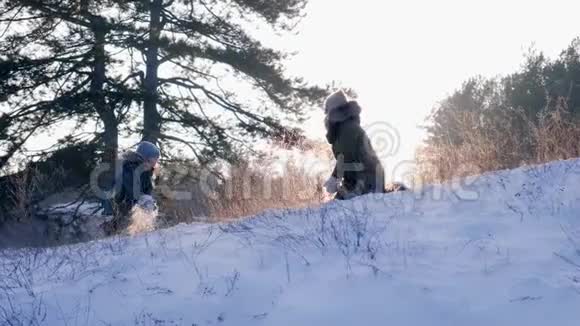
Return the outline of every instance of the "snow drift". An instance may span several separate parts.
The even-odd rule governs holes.
[[[0,324],[15,325],[294,325],[577,325],[580,315],[580,160],[571,160],[468,178],[411,192],[361,197],[349,202],[331,202],[320,207],[298,210],[273,211],[232,223],[185,225],[131,237],[121,237],[51,249],[4,250],[0,254]]]

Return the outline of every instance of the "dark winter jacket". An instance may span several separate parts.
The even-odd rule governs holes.
[[[334,170],[332,176],[342,181],[342,186],[337,195],[336,199],[347,199],[364,194],[377,192],[381,193],[385,191],[384,180],[384,170],[372,146],[369,138],[360,125],[360,115],[361,109],[356,101],[352,101],[344,105],[334,109],[328,113],[326,118],[327,138],[328,142],[332,145],[332,149],[337,162]]]
[[[134,152],[127,152],[123,158],[121,173],[119,175],[117,181],[118,186],[116,195],[115,196],[115,202],[119,213],[124,215],[128,213],[142,195],[151,195],[153,190],[153,170],[144,170],[144,160],[140,155]]]

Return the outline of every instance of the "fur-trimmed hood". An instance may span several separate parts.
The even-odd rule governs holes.
[[[334,108],[328,112],[325,118],[325,125],[327,132],[326,137],[329,143],[333,143],[336,138],[336,132],[339,125],[347,121],[351,121],[351,120],[355,123],[360,124],[360,114],[362,110],[358,102],[354,101],[349,101],[347,104]]]
[[[326,121],[328,121],[328,125],[330,125],[341,122],[345,121],[352,118],[358,118],[362,110],[360,106],[357,101],[350,101],[344,105],[334,108],[327,113],[326,117]]]

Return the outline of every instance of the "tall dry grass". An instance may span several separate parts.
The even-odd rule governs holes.
[[[558,160],[580,157],[580,120],[572,115],[566,105],[566,101],[560,100],[553,108],[544,110],[536,117],[530,117],[521,110],[509,111],[493,125],[482,128],[480,114],[472,112],[462,112],[455,115],[456,123],[459,127],[458,131],[463,140],[462,144],[457,146],[449,144],[429,144],[419,149],[416,154],[415,184],[437,183],[455,178],[476,175],[489,171],[514,168],[525,165],[543,163]]]
[[[8,211],[3,213],[5,219],[11,218],[17,222],[29,222],[37,211],[39,202],[54,192],[62,189],[62,185],[60,181],[63,177],[65,171],[61,168],[54,168],[52,175],[44,174],[34,167],[30,169],[24,169],[20,172],[7,177],[7,187],[2,191],[8,196],[2,200],[6,201],[5,206],[8,207]]]
[[[301,208],[321,203],[329,198],[323,188],[323,183],[331,170],[326,164],[330,165],[332,155],[327,144],[310,141],[302,143],[297,149],[282,148],[277,147],[271,154],[252,159],[249,158],[224,167],[214,167],[214,171],[219,170],[221,177],[207,170],[194,166],[164,166],[165,174],[171,174],[159,185],[157,198],[160,198],[160,218],[169,225],[181,222],[191,222],[204,218],[217,221],[253,215],[272,209]],[[310,163],[307,161],[314,158],[318,161]],[[327,168],[317,170],[323,166]]]
[[[322,202],[326,196],[322,186],[324,181],[318,175],[312,175],[294,161],[288,161],[283,166],[283,170],[279,176],[272,173],[276,168],[274,164],[264,164],[259,166],[247,164],[234,166],[230,169],[229,177],[217,188],[213,195],[209,197],[210,216],[219,219],[253,215],[269,209],[294,208],[301,208]]]

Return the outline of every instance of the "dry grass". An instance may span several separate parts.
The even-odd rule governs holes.
[[[17,222],[29,222],[35,213],[36,205],[43,199],[56,190],[60,188],[60,181],[65,171],[59,168],[55,169],[53,174],[49,175],[43,174],[34,169],[24,169],[22,172],[14,174],[9,177],[9,183],[7,188],[8,202],[10,209],[9,215]]]
[[[459,177],[480,174],[487,171],[513,168],[525,165],[543,163],[551,161],[580,157],[580,120],[573,118],[565,105],[565,101],[560,101],[554,108],[543,112],[536,118],[526,116],[522,111],[511,111],[491,128],[482,128],[479,115],[467,111],[456,115],[456,125],[460,126],[459,132],[462,136],[463,142],[460,146],[444,145],[428,145],[418,150],[416,155],[417,167],[415,172],[416,184],[436,183]]]
[[[530,125],[530,129],[536,144],[535,159],[534,163],[549,162],[547,161],[580,157],[580,120],[571,118],[571,113],[564,105],[560,105],[557,110],[540,115],[539,126]]]
[[[256,214],[268,209],[293,208],[301,208],[322,202],[326,196],[322,186],[323,182],[321,178],[310,174],[302,167],[298,166],[295,162],[289,161],[285,163],[282,175],[273,176],[272,172],[276,167],[271,164],[264,164],[259,166],[247,164],[235,166],[230,169],[228,179],[216,189],[214,195],[209,198],[210,216],[218,219],[252,215]]]
[[[278,148],[269,155],[255,159],[248,159],[220,169],[224,178],[217,177],[208,171],[194,166],[164,167],[166,174],[170,174],[158,188],[159,192],[161,216],[169,224],[198,221],[200,217],[208,217],[213,221],[235,218],[252,215],[271,209],[300,208],[318,204],[326,200],[327,196],[322,185],[330,170],[326,168],[324,172],[317,173],[315,168],[320,168],[323,162],[331,162],[331,154],[327,145],[317,142],[302,143],[293,156],[287,155],[291,149]],[[314,157],[318,159],[317,163],[308,163],[305,157]],[[284,158],[280,157],[279,153],[284,153]]]

